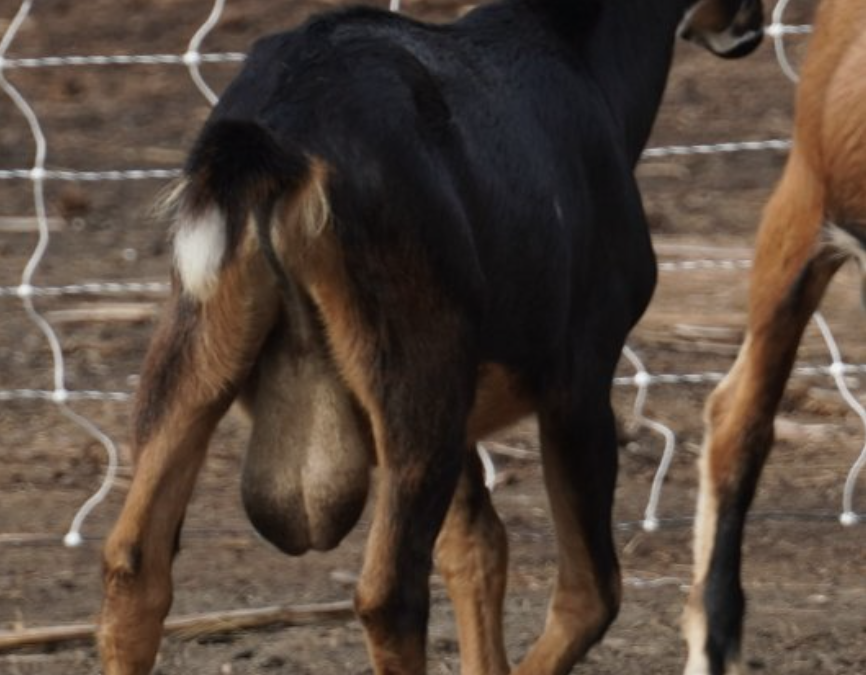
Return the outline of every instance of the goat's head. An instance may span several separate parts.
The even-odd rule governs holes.
[[[679,29],[679,36],[705,47],[718,56],[729,58],[737,58],[751,53],[761,41],[763,36],[763,9],[761,0],[692,0]]]

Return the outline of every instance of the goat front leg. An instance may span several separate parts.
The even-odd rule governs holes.
[[[176,287],[146,356],[137,398],[133,444],[134,477],[122,511],[107,541],[103,555],[104,598],[99,624],[98,640],[105,675],[146,675],[153,666],[162,633],[162,624],[171,604],[171,563],[177,548],[182,520],[212,432],[227,409],[250,368],[273,320],[272,282],[259,276],[263,267],[238,258],[222,270],[217,289],[205,300],[194,299]]]

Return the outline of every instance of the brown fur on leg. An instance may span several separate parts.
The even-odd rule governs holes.
[[[147,353],[137,398],[133,454],[136,470],[122,511],[104,547],[104,595],[98,635],[105,675],[145,675],[150,671],[159,645],[163,620],[171,604],[171,564],[184,514],[212,432],[243,382],[272,324],[276,305],[274,283],[250,244],[222,273],[213,294],[205,303],[186,296],[177,285]],[[245,287],[257,288],[257,293],[245,292]]]
[[[483,479],[483,471],[477,454],[473,447],[466,458],[463,472],[436,546],[437,565],[446,583],[453,606],[458,627],[462,675],[505,675],[509,670],[502,632],[502,612],[507,580],[508,545],[505,530],[494,509]]]

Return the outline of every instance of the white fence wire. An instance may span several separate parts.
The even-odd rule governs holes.
[[[160,297],[168,292],[168,283],[107,281],[48,286],[34,285],[34,275],[41,265],[51,238],[44,186],[49,182],[167,181],[180,176],[180,169],[173,167],[157,169],[132,168],[95,171],[58,170],[46,167],[47,143],[39,118],[25,96],[7,79],[7,73],[17,70],[144,65],[163,67],[184,66],[200,93],[212,106],[218,98],[201,74],[200,65],[206,63],[238,63],[245,58],[240,52],[204,53],[200,50],[208,34],[218,24],[225,8],[225,0],[215,0],[205,21],[194,33],[183,53],[8,58],[8,53],[33,9],[34,0],[24,0],[0,39],[0,88],[27,122],[35,155],[31,167],[0,170],[0,181],[21,181],[30,186],[39,237],[17,285],[0,287],[0,303],[19,302],[50,348],[53,362],[53,389],[0,389],[0,403],[19,400],[42,401],[52,405],[104,446],[108,461],[104,480],[99,490],[78,510],[63,541],[71,546],[81,543],[81,529],[87,516],[111,489],[118,463],[116,445],[94,422],[71,409],[70,404],[91,400],[126,403],[130,398],[130,391],[68,390],[63,346],[52,326],[34,305],[34,298],[97,295],[151,294]],[[664,479],[676,448],[676,436],[670,428],[645,416],[644,408],[650,388],[659,385],[688,385],[718,382],[724,374],[719,372],[651,374],[634,351],[627,347],[623,356],[635,368],[634,376],[617,378],[616,385],[635,387],[634,421],[663,437],[665,445],[643,519],[643,527],[650,532],[660,527],[659,506]],[[866,373],[866,365],[844,363],[834,339],[824,319],[816,315],[816,321],[832,356],[830,365],[800,366],[794,376],[831,375],[842,396],[866,426],[866,412],[844,382],[846,375]],[[786,139],[658,147],[646,150],[647,157],[676,159],[683,156],[743,152],[785,152],[792,143]],[[792,26],[783,24],[783,14],[788,0],[781,0],[776,6],[767,32],[773,39],[781,68],[790,79],[796,82],[796,73],[785,52],[785,37],[810,33],[810,25]],[[660,262],[661,271],[687,273],[691,271],[713,269],[736,272],[748,269],[749,260],[691,260]],[[854,510],[854,485],[866,462],[865,446],[846,477],[840,521],[851,526],[864,518]],[[495,466],[487,453],[481,449],[490,485],[495,485]],[[391,1],[392,10],[398,8],[397,0]]]

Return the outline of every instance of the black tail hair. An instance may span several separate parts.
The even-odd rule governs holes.
[[[310,161],[301,151],[279,143],[267,129],[255,122],[229,119],[221,119],[208,124],[200,135],[191,153],[185,171],[188,180],[183,195],[182,208],[193,215],[215,206],[225,215],[228,256],[236,248],[248,218],[252,215],[259,221],[269,222],[275,202],[281,195],[290,194],[303,186],[310,175]]]
[[[271,229],[273,213],[278,199],[297,197],[309,183],[313,172],[312,160],[292,143],[279,142],[267,129],[255,122],[225,119],[208,124],[196,142],[186,167],[187,182],[183,192],[181,208],[193,216],[216,206],[224,216],[223,225],[226,229],[226,250],[223,265],[234,255],[248,221],[252,217],[255,221],[259,246],[275,276],[284,298],[286,313],[296,339],[302,342],[310,338],[311,332],[308,318],[302,307],[302,294],[291,278],[275,250]]]

